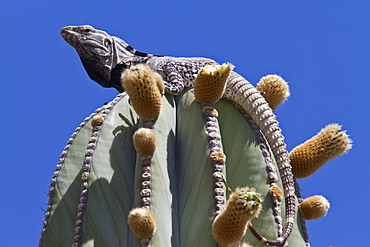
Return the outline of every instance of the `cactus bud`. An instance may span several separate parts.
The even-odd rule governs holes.
[[[260,212],[261,208],[261,199],[258,193],[256,193],[254,189],[250,189],[247,187],[242,188],[237,188],[235,192],[231,193],[225,210],[220,213],[215,219],[212,225],[212,232],[215,240],[220,244],[225,246],[237,243],[244,235],[247,228],[247,222],[258,216]]]
[[[284,79],[277,75],[267,75],[263,77],[262,77],[258,83],[256,89],[261,92],[265,92],[265,98],[272,110],[274,110],[288,98],[290,94],[288,84]]]
[[[325,197],[319,195],[315,195],[315,196],[310,197],[303,200],[299,205],[300,210],[303,216],[306,220],[313,220],[318,219],[326,215],[330,207],[330,203],[328,201]]]
[[[219,65],[215,64],[213,65],[208,65],[200,69],[196,78],[194,85],[194,95],[197,100],[204,103],[211,104],[215,104],[222,96],[224,92],[226,86],[226,82],[230,72],[234,67],[232,64],[229,63],[225,64]]]
[[[126,69],[121,78],[123,88],[129,94],[132,105],[139,116],[145,119],[152,119],[158,117],[160,112],[162,103],[161,98],[163,94],[164,88],[164,84],[162,79],[160,75],[155,73],[152,69],[147,66],[142,64],[137,64],[139,65],[134,66],[129,69]]]
[[[294,148],[289,154],[291,162],[293,174],[298,178],[304,178],[310,176],[326,163],[328,161],[348,151],[351,147],[352,140],[348,136],[345,131],[341,131],[341,126],[337,124],[329,124],[324,128],[315,136],[303,143]]]
[[[138,238],[143,239],[151,238],[154,234],[156,230],[156,225],[154,217],[150,211],[148,209],[144,208],[135,208],[130,211],[128,218],[128,223],[132,231]]]
[[[275,185],[276,186],[272,186],[270,189],[270,195],[274,198],[275,198],[280,202],[282,201],[283,195],[282,191],[279,187]]]
[[[104,117],[101,115],[96,115],[98,116],[94,116],[92,119],[92,122],[91,123],[92,127],[95,127],[102,124],[104,120]]]
[[[156,149],[156,138],[154,133],[153,130],[146,128],[140,128],[134,133],[133,140],[134,146],[136,151],[141,155],[150,155],[154,153]]]

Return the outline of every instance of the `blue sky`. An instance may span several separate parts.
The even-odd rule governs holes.
[[[0,87],[3,118],[1,122],[0,164],[0,246],[20,247],[37,245],[43,218],[42,208],[46,208],[46,191],[60,154],[69,137],[82,120],[98,107],[114,98],[117,92],[113,89],[105,89],[89,79],[75,51],[59,36],[60,28],[67,25],[90,24],[122,38],[139,51],[163,55],[211,57],[219,62],[229,61],[236,66],[236,70],[255,85],[263,75],[275,73],[280,75],[291,84],[291,98],[276,110],[289,150],[312,136],[329,123],[337,122],[347,130],[354,142],[353,149],[347,154],[329,162],[314,175],[299,181],[305,198],[320,193],[329,199],[331,207],[327,217],[307,223],[312,247],[363,246],[369,230],[369,168],[368,161],[370,132],[368,127],[370,106],[370,1],[317,1],[240,1],[33,1],[2,1],[0,8],[1,37],[0,42]]]

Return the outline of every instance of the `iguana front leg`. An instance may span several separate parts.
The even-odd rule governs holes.
[[[165,75],[164,80],[165,89],[166,93],[173,94],[171,95],[176,95],[180,94],[183,90],[185,86],[185,81],[182,74],[178,72],[178,66],[173,62],[169,62],[163,66],[163,74]]]

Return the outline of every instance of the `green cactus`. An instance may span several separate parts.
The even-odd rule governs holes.
[[[256,192],[253,196],[244,193],[237,207],[242,208],[244,204],[258,206],[258,210],[241,225],[236,238],[231,238],[226,234],[225,242],[230,246],[246,246],[241,242],[246,242],[255,247],[264,245],[252,233],[256,230],[263,236],[269,239],[276,239],[282,231],[283,221],[286,206],[282,197],[282,186],[275,162],[262,135],[248,115],[234,103],[221,100],[213,106],[200,103],[191,91],[187,91],[178,96],[166,95],[155,104],[155,112],[160,112],[158,118],[149,120],[141,118],[130,104],[129,97],[126,93],[118,95],[113,101],[98,109],[76,129],[63,151],[50,185],[48,206],[42,231],[39,246],[159,246],[218,246],[212,234],[213,219],[224,210],[227,194],[240,187],[249,187]],[[290,246],[309,246],[304,219],[297,207],[294,228],[287,241]],[[302,202],[298,184],[296,181],[296,190],[297,202]],[[221,221],[233,225],[233,219],[228,220],[226,213]],[[216,232],[223,234],[222,223],[218,223]],[[138,138],[133,142],[134,133],[141,128]],[[237,215],[241,212],[234,208],[232,215]],[[251,227],[250,220],[254,227],[244,233],[246,228]],[[266,99],[271,91],[265,90]],[[144,150],[137,147],[145,144]],[[238,243],[238,237],[245,235]],[[139,101],[140,108],[146,110]],[[332,138],[328,136],[324,141]],[[228,190],[225,194],[225,185]],[[237,229],[233,226],[228,229]]]

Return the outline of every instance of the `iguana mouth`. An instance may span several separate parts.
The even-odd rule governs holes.
[[[61,30],[61,35],[65,41],[73,47],[75,48],[77,40],[80,39],[86,39],[82,35],[77,32],[73,31],[71,27],[67,26],[69,27],[63,27]]]
[[[82,42],[80,41],[84,41],[85,45],[87,44],[87,45],[95,47],[100,47],[101,45],[94,39],[89,38],[88,36],[83,33],[80,32],[80,30],[74,30],[79,27],[71,26],[66,26],[61,29],[61,35],[65,41],[73,47],[76,48],[77,44],[80,43]]]

